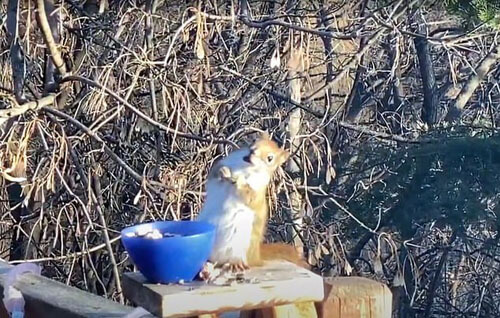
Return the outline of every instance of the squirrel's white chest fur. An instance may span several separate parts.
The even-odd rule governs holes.
[[[211,178],[207,180],[206,189],[206,197],[205,202],[199,214],[198,219],[199,220],[208,222],[216,226],[216,235],[214,247],[210,259],[212,262],[223,263],[231,263],[240,261],[247,262],[247,252],[249,248],[255,214],[236,193],[235,185],[229,182]],[[221,160],[221,165],[228,167],[230,169],[233,176],[240,175],[244,176],[247,184],[254,189],[258,190],[266,187],[269,182],[270,178],[269,174],[265,171],[260,171],[242,159],[249,153],[249,149],[244,148],[233,152],[228,156]]]

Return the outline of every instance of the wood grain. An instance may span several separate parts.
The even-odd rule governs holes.
[[[143,307],[159,317],[188,317],[211,313],[219,313],[237,310],[245,310],[257,308],[266,308],[300,302],[311,302],[322,301],[324,295],[323,278],[307,270],[287,262],[268,262],[264,266],[251,269],[245,273],[245,278],[257,282],[247,283],[240,283],[230,286],[218,286],[197,282],[188,283],[183,285],[176,284],[172,285],[166,285],[148,284],[143,276],[139,273],[124,273],[123,278],[123,288],[125,296],[137,305]]]
[[[358,277],[337,277],[335,278],[325,279],[325,300],[317,304],[317,308],[320,318],[390,318],[392,314],[392,294],[387,286],[381,283],[366,278]]]
[[[123,317],[127,314],[133,311],[134,308],[122,305],[118,303],[58,282],[45,277],[27,273],[19,277],[14,285],[23,294],[26,304],[25,309],[26,311],[25,318],[85,318],[89,317],[96,318],[104,318]],[[3,288],[8,271],[13,267],[7,263],[0,260],[0,294],[3,295]]]

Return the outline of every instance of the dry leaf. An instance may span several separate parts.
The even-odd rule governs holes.
[[[330,250],[329,252],[328,248],[324,247],[326,246],[322,244],[320,245],[323,255],[327,255],[330,254]]]
[[[275,50],[276,51],[274,51],[270,61],[270,67],[273,68],[279,68],[280,66],[280,57],[279,48],[277,45]]]
[[[348,264],[350,263],[346,261],[345,260],[344,269],[346,273],[346,275],[350,276],[352,272],[352,268],[350,264]]]
[[[134,198],[133,203],[134,205],[138,205],[136,204],[138,203],[141,196],[142,192],[140,189]]]
[[[203,74],[204,73],[200,72],[198,77],[197,88],[197,94],[199,95],[203,95]]]
[[[183,43],[187,43],[189,40],[189,32],[185,29],[182,33],[182,37]]]
[[[318,261],[317,263],[317,258],[312,254],[314,253],[310,253],[308,256],[308,263],[312,266],[313,266],[317,265]]]
[[[201,38],[197,37],[196,44],[196,55],[199,60],[204,59],[205,55],[205,52],[202,43]]]
[[[392,286],[396,287],[404,286],[404,281],[402,273],[398,270],[393,280]]]
[[[377,274],[383,274],[383,270],[381,261],[379,256],[375,256],[373,260],[374,272]]]
[[[330,184],[333,179],[335,178],[336,174],[335,169],[331,166],[329,166],[326,170],[326,183],[329,184]]]
[[[205,55],[205,51],[203,47],[204,24],[201,13],[198,13],[197,18],[197,32],[195,42],[195,52],[198,59],[204,59]]]
[[[321,249],[322,245],[320,245],[316,247],[314,251],[314,256],[317,258],[315,259],[320,259],[322,255],[321,253]]]

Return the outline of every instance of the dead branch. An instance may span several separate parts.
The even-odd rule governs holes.
[[[500,59],[500,43],[492,48],[490,52],[486,55],[478,65],[474,71],[470,76],[464,86],[455,100],[451,105],[446,116],[445,121],[453,121],[459,119],[467,103],[473,95],[476,89],[480,84],[491,69],[494,64]]]
[[[9,119],[23,114],[29,110],[33,110],[35,111],[40,109],[43,107],[53,104],[55,100],[55,95],[49,95],[44,97],[39,100],[30,102],[17,106],[7,109],[0,109],[0,127]],[[15,104],[17,103],[12,103]]]
[[[323,95],[325,91],[337,84],[343,77],[350,73],[351,69],[355,67],[359,63],[366,52],[377,42],[380,37],[384,32],[384,29],[380,28],[380,29],[372,34],[366,42],[365,44],[354,57],[349,60],[341,71],[337,75],[332,81],[318,88],[312,93],[304,98],[304,102],[307,103],[311,102],[315,99]],[[419,2],[419,0],[412,0],[409,4],[404,6],[398,13],[394,14],[393,20],[396,20],[404,14],[406,10],[410,9],[415,6],[415,4]]]
[[[47,12],[47,9],[45,3],[46,0],[36,0],[37,10],[37,16],[39,20],[41,30],[44,37],[45,42],[50,53],[50,57],[57,68],[61,76],[66,76],[66,66],[63,60],[57,43],[52,32],[51,26],[47,17],[47,14],[51,15],[54,12]]]

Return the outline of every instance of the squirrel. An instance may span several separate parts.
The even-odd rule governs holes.
[[[267,189],[275,170],[289,158],[289,153],[281,148],[265,133],[250,146],[242,148],[232,152],[226,157],[216,162],[210,170],[207,180],[206,189],[207,195],[205,203],[198,216],[198,220],[203,220],[216,225],[216,236],[214,248],[209,260],[224,265],[228,265],[233,270],[244,270],[250,267],[263,265],[263,261],[278,260],[286,260],[305,268],[310,268],[302,256],[293,246],[282,243],[263,244],[263,240],[268,218]],[[309,318],[318,318],[314,303],[310,302],[284,305],[268,309],[267,315],[272,318],[289,316]],[[260,317],[259,313],[253,310],[242,312],[240,317],[249,318]]]
[[[284,243],[262,244],[268,219],[267,189],[275,170],[289,158],[289,153],[280,147],[270,138],[268,134],[264,133],[252,145],[231,152],[228,156],[216,162],[209,172],[206,185],[206,200],[198,216],[198,220],[208,222],[217,226],[214,248],[209,261],[228,266],[233,270],[244,270],[250,267],[262,265],[265,260],[287,260],[304,267],[309,267],[298,252],[293,246]]]

